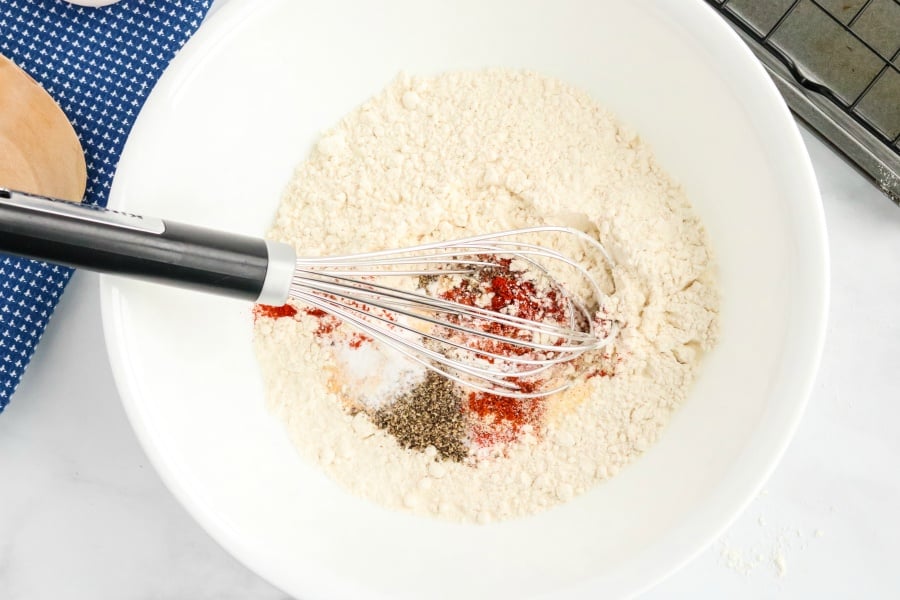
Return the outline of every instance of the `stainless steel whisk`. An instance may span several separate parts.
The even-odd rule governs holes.
[[[0,251],[54,263],[200,290],[277,306],[285,304],[290,298],[330,314],[410,359],[461,384],[477,390],[513,398],[542,397],[569,387],[572,376],[563,367],[583,354],[609,344],[616,334],[614,328],[600,330],[586,303],[573,297],[555,281],[552,273],[558,267],[570,269],[587,283],[593,297],[588,300],[599,303],[604,295],[596,281],[582,264],[552,249],[519,240],[528,234],[545,233],[573,236],[610,261],[599,242],[580,231],[566,227],[544,226],[484,235],[393,250],[317,258],[298,258],[287,244],[40,197],[0,188]],[[465,276],[485,268],[496,267],[500,258],[520,260],[557,290],[567,310],[567,323],[539,321],[383,284],[384,277],[428,277]],[[513,351],[494,352],[492,344],[502,344]]]

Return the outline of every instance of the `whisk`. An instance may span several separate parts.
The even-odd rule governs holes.
[[[534,398],[556,393],[572,384],[574,362],[585,353],[607,346],[616,335],[615,325],[591,312],[604,296],[598,282],[581,263],[554,250],[521,239],[537,233],[574,236],[589,250],[610,259],[600,243],[581,231],[562,226],[540,226],[392,250],[316,258],[298,257],[288,244],[41,197],[0,188],[0,251],[44,261],[245,299],[279,307],[290,299],[329,314],[415,362],[472,389],[511,398]],[[405,278],[423,283],[463,278],[518,263],[519,271],[542,281],[541,287],[564,309],[558,319],[529,318],[509,309],[497,310],[437,293],[427,293],[427,284],[408,289],[385,283],[385,278]],[[588,285],[590,299],[575,298],[554,279],[558,269],[565,269]]]

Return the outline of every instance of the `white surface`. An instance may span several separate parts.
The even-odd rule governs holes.
[[[656,447],[615,479],[552,511],[490,527],[454,525],[386,510],[349,495],[295,455],[279,423],[264,409],[261,381],[250,343],[250,307],[243,303],[110,278],[101,280],[101,302],[114,375],[139,438],[169,487],[210,534],[254,570],[291,593],[313,597],[419,598],[425,585],[455,572],[429,595],[444,598],[558,598],[617,597],[643,589],[690,558],[716,536],[758,490],[793,433],[812,383],[825,323],[826,247],[814,176],[793,121],[758,63],[725,24],[701,4],[649,0],[642,2],[519,2],[514,16],[503,1],[447,6],[396,0],[389,16],[377,5],[351,1],[314,5],[287,0],[240,0],[225,8],[192,39],[156,86],[127,142],[110,196],[112,208],[260,235],[267,229],[287,174],[323,129],[395,76],[399,65],[417,74],[487,65],[528,66],[579,85],[612,108],[651,144],[659,160],[685,187],[708,229],[716,252],[722,291],[721,340],[706,361],[688,400]],[[446,44],[464,30],[474,43]],[[676,68],[659,72],[657,52]],[[320,49],[328,50],[328,62],[308,60]],[[397,579],[396,563],[404,563],[408,574]],[[663,106],[654,100],[677,88]],[[332,32],[341,30],[344,42],[336,45]]]
[[[900,581],[894,558],[900,554],[900,477],[896,466],[900,452],[897,357],[900,353],[900,319],[896,305],[900,294],[900,211],[815,139],[805,135],[823,191],[833,259],[832,312],[823,366],[807,411],[793,443],[761,496],[726,534],[729,547],[749,552],[756,546],[770,558],[777,544],[771,528],[801,529],[806,547],[785,550],[787,573],[779,579],[770,561],[745,576],[724,565],[717,544],[646,596],[655,600],[674,598],[895,598]],[[286,596],[259,579],[220,549],[187,515],[163,486],[138,445],[116,393],[103,348],[96,276],[79,272],[66,293],[10,407],[0,418],[0,598],[7,600],[131,600],[282,599]]]
[[[890,559],[900,551],[900,526],[894,510],[900,500],[900,490],[895,465],[900,447],[893,424],[898,421],[896,357],[900,348],[896,303],[900,289],[900,274],[895,266],[900,246],[900,212],[821,145],[808,139],[822,186],[833,250],[832,317],[823,370],[796,440],[766,490],[729,533],[728,548],[774,555],[779,544],[772,529],[802,530],[801,541],[783,552],[788,572],[779,580],[768,562],[745,577],[724,566],[715,548],[648,595],[655,598],[684,597],[890,597],[900,584],[900,578]],[[103,353],[95,277],[82,273],[72,283],[12,404],[0,421],[0,598],[284,598],[230,559],[183,513],[147,465],[122,412]]]

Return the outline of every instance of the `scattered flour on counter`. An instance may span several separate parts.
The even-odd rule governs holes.
[[[787,572],[787,565],[783,549],[776,550],[773,558],[773,562],[775,566],[777,575],[780,578],[785,576]]]
[[[681,188],[664,173],[642,141],[581,90],[536,74],[503,69],[418,77],[401,76],[323,135],[309,160],[299,165],[285,193],[270,238],[291,243],[301,255],[317,256],[376,250],[543,224],[575,226],[599,238],[613,258],[613,267],[549,234],[539,241],[585,263],[609,295],[609,313],[622,327],[614,345],[592,357],[603,373],[545,401],[539,427],[522,426],[515,441],[489,450],[473,448],[462,460],[449,460],[431,445],[420,450],[403,447],[394,436],[377,426],[365,408],[383,406],[398,389],[422,374],[385,363],[374,370],[360,365],[356,350],[316,337],[317,320],[301,310],[292,318],[257,318],[254,337],[270,406],[284,421],[299,452],[347,489],[385,506],[455,520],[486,522],[530,514],[569,500],[615,474],[657,441],[673,410],[684,401],[704,353],[716,342],[718,295],[707,236]]]
[[[811,539],[824,537],[824,531],[819,528],[812,530],[790,526],[778,526],[770,524],[769,520],[760,515],[757,520],[757,527],[752,535],[747,535],[749,530],[744,530],[741,543],[736,542],[734,533],[727,534],[717,544],[719,556],[721,563],[738,574],[748,576],[761,572],[767,572],[772,576],[780,579],[787,576],[790,561],[799,553],[806,550]]]
[[[771,574],[778,578],[784,578],[788,572],[788,559],[791,553],[806,549],[805,535],[792,532],[788,529],[783,529],[777,532],[773,530],[767,531],[762,539],[751,545],[738,545],[727,536],[718,542],[720,559],[725,566],[739,574],[748,576],[762,570],[769,570]]]

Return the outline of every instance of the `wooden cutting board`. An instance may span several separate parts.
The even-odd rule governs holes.
[[[0,54],[0,187],[78,202],[82,200],[86,184],[86,168],[83,150],[68,119],[52,98],[28,75],[7,58]]]

